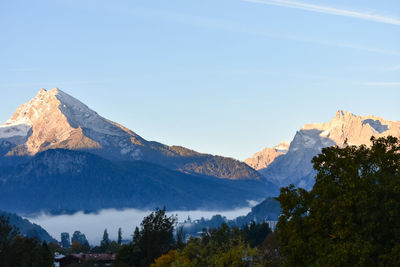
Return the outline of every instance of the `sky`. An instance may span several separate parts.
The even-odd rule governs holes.
[[[79,99],[101,115],[122,124],[148,140],[153,140],[170,145],[181,145],[201,152],[227,156],[243,160],[265,147],[271,147],[283,140],[291,140],[298,129],[307,123],[328,122],[338,110],[346,110],[358,115],[375,115],[393,120],[400,120],[400,5],[398,0],[320,0],[316,1],[280,0],[117,0],[113,1],[95,0],[38,0],[34,1],[6,0],[0,2],[0,122],[7,120],[18,106],[32,98],[42,88],[50,89],[56,87]]]

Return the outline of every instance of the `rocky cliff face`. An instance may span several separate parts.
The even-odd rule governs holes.
[[[284,141],[279,144],[279,145],[275,146],[272,148],[266,148],[259,152],[255,153],[252,157],[245,160],[244,161],[246,164],[255,169],[258,170],[267,168],[278,156],[283,155],[287,153],[290,145],[290,143]]]
[[[0,153],[9,157],[14,156],[33,156],[38,153],[50,149],[57,149],[82,150],[97,154],[108,159],[128,161],[141,160],[159,164],[172,169],[187,173],[199,174],[230,179],[246,179],[259,180],[263,177],[253,169],[241,162],[233,159],[203,154],[179,146],[169,146],[156,142],[147,141],[132,131],[114,122],[107,120],[78,100],[58,89],[49,90],[41,89],[33,99],[19,107],[10,119],[0,126]]]
[[[343,110],[337,112],[334,118],[329,123],[315,124],[305,124],[301,130],[317,130],[322,132],[318,135],[322,138],[326,138],[331,140],[338,145],[343,145],[346,139],[349,145],[353,145],[370,144],[370,139],[372,135],[378,138],[391,135],[391,136],[400,137],[400,121],[392,121],[371,115],[367,116],[358,116]]]
[[[292,184],[309,189],[313,186],[315,174],[312,167],[311,160],[316,155],[321,152],[322,148],[334,145],[343,146],[345,142],[350,145],[359,145],[363,144],[370,145],[370,138],[373,136],[377,138],[391,135],[400,138],[400,122],[387,120],[376,116],[358,116],[346,111],[338,111],[335,116],[329,123],[311,124],[304,125],[295,135],[286,154],[276,157],[271,163],[269,161],[258,163],[258,166],[267,166],[257,170],[269,180],[278,186],[285,186]]]

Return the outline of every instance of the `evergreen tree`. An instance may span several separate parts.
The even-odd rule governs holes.
[[[140,239],[138,244],[143,254],[143,258],[141,264],[143,266],[147,266],[151,264],[154,260],[163,254],[167,253],[172,246],[173,242],[173,233],[175,224],[177,220],[175,216],[167,217],[165,207],[162,209],[158,209],[154,212],[144,218],[141,224]]]
[[[118,230],[118,235],[117,244],[120,245],[122,244],[122,230],[120,227]]]
[[[15,226],[11,226],[9,223],[9,219],[8,217],[0,216],[0,266],[7,266],[6,264],[7,260],[7,256],[10,252],[11,246],[15,239],[19,234],[18,230]]]
[[[108,248],[109,247],[111,240],[110,242],[109,236],[107,230],[108,229],[105,229],[103,234],[103,238],[101,242],[100,246],[102,249],[104,253]]]
[[[136,227],[133,236],[132,244],[126,245],[122,245],[117,254],[116,261],[117,266],[121,265],[148,266],[157,258],[163,254],[167,253],[172,248],[174,244],[173,232],[177,220],[175,216],[166,216],[166,208],[163,209],[158,209],[154,212],[144,218],[141,224],[141,228]]]
[[[61,234],[61,246],[64,248],[69,248],[71,246],[69,233],[64,232],[62,233]]]
[[[135,232],[134,230],[133,238],[132,242],[137,245],[138,243],[139,245],[140,239],[140,231],[138,227],[135,227]]]

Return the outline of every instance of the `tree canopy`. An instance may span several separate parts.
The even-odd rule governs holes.
[[[53,256],[46,242],[42,243],[36,238],[30,238],[20,235],[18,230],[16,227],[9,224],[9,218],[5,218],[4,216],[0,216],[0,266],[4,267],[23,266],[42,267],[53,266]]]
[[[131,244],[127,245],[122,245],[117,255],[116,264],[118,266],[122,266],[125,264],[129,266],[149,266],[155,259],[168,252],[174,246],[174,238],[173,234],[177,218],[174,216],[167,216],[165,207],[162,209],[158,209],[154,212],[144,218],[141,224],[141,228],[136,228],[133,237]]]
[[[400,159],[400,144],[399,139],[392,137],[372,139],[372,145],[368,147],[364,145],[358,147],[347,145],[343,147],[336,146],[323,149],[321,154],[315,157],[312,161],[317,172],[315,184],[311,191],[307,191],[301,188],[296,188],[292,185],[281,189],[281,193],[278,199],[282,208],[282,214],[278,223],[278,236],[281,250],[288,266],[400,266],[400,177],[399,173]]]

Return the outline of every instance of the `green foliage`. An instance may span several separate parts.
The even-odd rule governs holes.
[[[321,154],[313,159],[314,168],[317,172],[316,182],[311,192],[291,186],[282,189],[278,199],[282,208],[282,214],[278,223],[278,229],[281,251],[285,257],[287,266],[398,266],[399,262],[400,224],[400,177],[399,173],[400,159],[400,141],[392,136],[387,138],[371,139],[372,147],[361,146],[333,147],[323,149]]]
[[[129,266],[149,266],[155,259],[168,252],[173,247],[174,243],[173,233],[177,218],[174,216],[167,217],[166,212],[166,208],[158,209],[143,219],[140,230],[136,227],[133,237],[133,241],[128,245],[122,245],[117,254],[116,262],[116,266],[122,266],[125,264]]]
[[[0,216],[0,266],[5,267],[12,267],[17,266],[26,267],[42,267],[53,266],[53,255],[46,242],[45,241],[42,245],[39,240],[34,238],[28,238],[20,235],[16,227],[9,225],[9,219],[2,216]]]
[[[249,224],[244,226],[242,230],[241,230],[243,234],[244,238],[245,241],[252,247],[257,247],[261,245],[265,239],[271,232],[271,230],[268,223],[266,222],[265,222],[258,224],[253,221]]]
[[[116,260],[114,264],[114,266],[121,267],[136,266],[140,266],[140,265],[142,258],[142,252],[138,245],[137,245],[133,242],[128,245],[123,244],[119,249],[117,254],[116,256]]]
[[[174,228],[176,221],[176,217],[173,216],[169,217],[166,214],[166,208],[162,209],[158,209],[154,212],[144,218],[141,224],[140,237],[138,244],[143,253],[142,265],[148,266],[150,264],[157,258],[163,254],[168,252],[172,246],[173,242],[173,234]]]
[[[263,264],[264,266],[273,267],[278,267],[283,265],[283,258],[281,255],[280,249],[278,241],[278,236],[277,232],[272,232],[272,233],[268,235],[262,244],[261,248],[260,249],[260,253],[262,257]]]
[[[74,241],[71,245],[69,249],[68,250],[68,254],[86,253],[90,251],[90,247],[88,243],[87,242],[83,244],[79,243],[78,241]]]
[[[185,243],[185,234],[182,227],[177,229],[176,242],[173,238],[173,233],[176,220],[175,216],[167,217],[164,210],[157,210],[142,220],[140,229],[136,227],[133,236],[132,242],[128,245],[122,245],[118,251],[114,265],[118,267],[135,266],[224,266],[260,266],[260,256],[257,248],[271,231],[267,223],[260,224],[252,223],[242,229],[235,227],[229,227],[225,222],[218,228],[204,229],[200,238],[191,237],[187,243]]]
[[[258,255],[258,251],[256,248],[252,248],[244,242],[241,231],[237,228],[230,228],[227,224],[223,224],[218,229],[204,230],[200,238],[195,238],[191,237],[188,243],[184,249],[178,251],[175,256],[175,259],[171,266],[234,266],[249,266],[249,262],[252,262],[253,266],[257,266]]]
[[[122,244],[122,230],[120,227],[118,230],[118,235],[117,244],[120,245]]]

